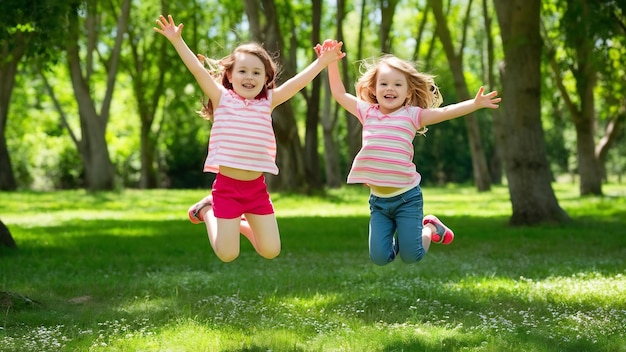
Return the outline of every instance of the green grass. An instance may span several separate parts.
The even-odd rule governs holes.
[[[381,268],[369,262],[367,247],[368,208],[366,187],[351,187],[329,192],[326,198],[273,193],[283,244],[282,254],[274,260],[263,259],[243,240],[241,257],[229,264],[220,262],[213,253],[202,225],[191,225],[186,218],[186,208],[204,195],[202,191],[153,190],[90,194],[79,191],[43,193],[0,193],[0,216],[18,244],[19,250],[0,249],[0,291],[17,292],[41,303],[36,305],[0,306],[0,351],[525,351],[626,351],[626,185],[604,185],[605,197],[578,197],[575,185],[558,184],[554,186],[561,205],[573,219],[569,224],[514,229],[506,224],[511,210],[506,187],[482,195],[468,187],[424,188],[425,211],[435,213],[456,231],[456,240],[451,246],[433,245],[423,262],[408,265],[398,261]]]

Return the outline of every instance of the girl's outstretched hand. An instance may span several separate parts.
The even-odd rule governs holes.
[[[501,97],[497,97],[498,93],[497,91],[493,91],[486,94],[484,94],[484,90],[485,90],[484,86],[481,86],[478,91],[475,97],[474,102],[480,108],[490,108],[494,109],[499,107],[498,103],[502,102],[501,101]]]
[[[182,30],[184,26],[182,23],[176,26],[173,19],[169,14],[167,19],[162,15],[160,15],[156,22],[159,27],[153,27],[154,31],[161,34],[170,40],[175,39],[173,38],[181,37],[182,33]]]
[[[321,44],[317,44],[314,48],[318,58],[326,64],[343,58],[346,54],[340,50],[344,44],[335,40],[327,39]]]

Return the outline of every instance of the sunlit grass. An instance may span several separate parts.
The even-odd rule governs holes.
[[[284,248],[279,258],[269,261],[259,257],[248,243],[242,242],[242,255],[232,264],[221,263],[213,254],[202,226],[191,225],[186,218],[187,207],[206,194],[202,191],[135,190],[94,194],[77,191],[42,193],[0,193],[0,217],[11,230],[19,247],[18,251],[0,249],[0,291],[18,292],[41,303],[35,306],[4,307],[0,325],[0,351],[542,351],[626,351],[626,186],[606,185],[604,197],[578,197],[576,185],[560,184],[554,186],[561,205],[573,219],[569,224],[519,228],[509,227],[510,204],[506,187],[496,187],[489,193],[479,193],[470,187],[424,188],[425,211],[435,213],[454,229],[457,236],[452,246],[433,246],[423,262],[411,265],[396,262],[384,267],[374,266],[367,257],[368,193],[365,187],[348,187],[320,196],[273,194]]]

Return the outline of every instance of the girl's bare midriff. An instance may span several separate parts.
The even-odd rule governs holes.
[[[219,166],[219,173],[230,178],[242,181],[251,181],[256,179],[260,177],[263,173],[258,171],[253,171],[240,169],[224,166]]]
[[[401,188],[391,187],[381,186],[377,186],[369,184],[370,185],[368,185],[373,192],[374,193],[383,195],[397,193],[400,189]]]

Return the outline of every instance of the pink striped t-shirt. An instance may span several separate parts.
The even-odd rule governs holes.
[[[348,176],[347,183],[361,183],[384,187],[407,188],[417,186],[421,180],[421,176],[417,171],[413,159],[414,151],[412,142],[421,124],[420,114],[421,108],[413,106],[406,106],[388,115],[381,113],[377,104],[371,104],[359,99],[357,104],[358,112],[358,118],[362,125],[362,145],[361,149],[354,159],[351,170]]]
[[[204,172],[217,173],[220,165],[247,170],[271,173],[276,175],[279,171],[275,161],[276,153],[276,141],[271,118],[271,97],[272,91],[268,90],[267,98],[249,100],[241,97],[233,91],[222,87],[222,92],[219,104],[214,112],[214,118],[208,148],[208,153],[204,166]]]

